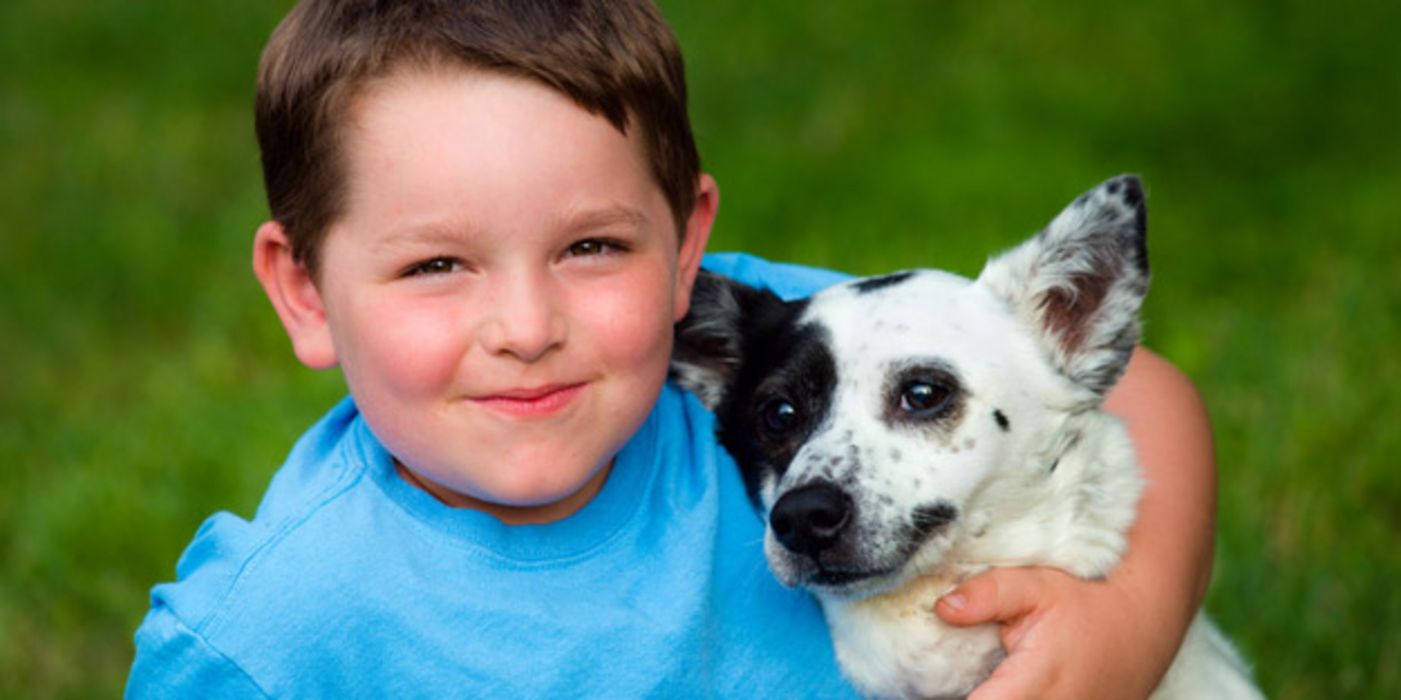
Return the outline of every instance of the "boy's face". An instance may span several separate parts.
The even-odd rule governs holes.
[[[712,180],[702,177],[699,208],[680,247],[669,204],[650,174],[635,128],[629,138],[550,88],[529,81],[482,72],[439,70],[401,73],[372,85],[357,105],[346,133],[347,205],[324,241],[317,290],[333,355],[369,425],[412,479],[447,502],[484,509],[512,522],[546,521],[576,511],[601,485],[613,455],[636,431],[652,408],[667,374],[674,322],[683,316],[716,201]]]

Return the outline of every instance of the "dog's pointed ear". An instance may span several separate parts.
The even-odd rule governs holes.
[[[721,402],[732,385],[739,370],[745,347],[745,335],[757,310],[766,305],[783,305],[782,301],[771,292],[754,288],[724,276],[702,269],[696,278],[687,315],[675,325],[674,344],[670,369],[671,378],[679,385],[695,393],[706,407],[714,410]]]
[[[977,281],[1009,304],[1016,314],[1037,331],[1058,372],[1102,398],[1120,377],[1139,338],[1139,310],[1147,290],[1149,275],[1146,245],[1146,213],[1142,185],[1136,176],[1120,176],[1105,182],[1076,199],[1035,237],[990,261]]]

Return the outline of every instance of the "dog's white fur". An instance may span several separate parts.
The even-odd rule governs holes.
[[[858,554],[854,565],[882,573],[848,585],[826,586],[814,572],[823,565],[786,547],[769,528],[764,547],[772,570],[783,583],[808,586],[824,605],[841,667],[861,692],[875,698],[963,697],[984,679],[1004,654],[995,627],[953,628],[932,613],[935,602],[962,580],[989,567],[1036,565],[1057,567],[1082,578],[1104,577],[1122,557],[1142,485],[1132,445],[1121,422],[1099,410],[1101,399],[1119,377],[1138,338],[1138,310],[1147,287],[1142,192],[1135,178],[1116,178],[1078,199],[1037,236],[989,263],[976,282],[940,271],[919,271],[888,285],[847,284],[821,292],[808,302],[798,323],[823,329],[837,377],[827,410],[783,469],[766,470],[756,482],[762,508],[769,512],[784,494],[817,481],[846,483],[855,515],[846,536]],[[1198,616],[1155,698],[1261,698],[1237,654],[1204,616]],[[918,423],[892,413],[889,386],[912,367],[924,367],[956,384],[957,404],[937,418]],[[726,341],[721,362],[676,361],[676,376],[714,409],[730,389],[739,343]],[[910,511],[929,502],[948,505],[957,516],[908,550]],[[699,322],[712,325],[742,312],[729,296]]]

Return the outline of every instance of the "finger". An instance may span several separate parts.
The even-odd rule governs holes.
[[[1033,611],[1040,601],[1042,590],[1039,580],[1033,570],[1008,568],[991,570],[970,578],[953,591],[939,600],[935,608],[936,613],[947,623],[958,626],[964,626],[994,622],[1011,622]]]
[[[1037,662],[1033,655],[1013,652],[996,668],[993,674],[970,694],[967,700],[1018,700],[1042,697],[1053,682],[1053,672],[1048,664]]]

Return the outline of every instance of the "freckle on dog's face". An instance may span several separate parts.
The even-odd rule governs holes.
[[[1011,416],[1031,413],[1014,383],[989,381],[1026,351],[1005,312],[963,278],[928,271],[855,282],[770,313],[763,328],[753,329],[734,386],[718,407],[722,440],[739,462],[754,496],[769,520],[765,553],[781,581],[842,593],[866,593],[898,584],[907,575],[911,559],[933,560],[963,520],[965,504],[1001,454],[1011,432]]]

